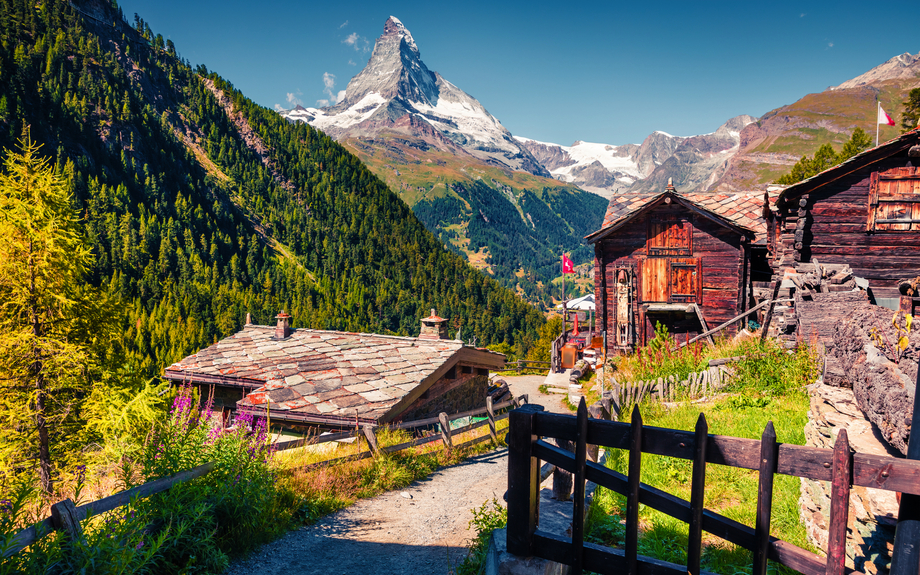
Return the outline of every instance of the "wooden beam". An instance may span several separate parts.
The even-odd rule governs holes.
[[[769,304],[776,303],[782,301],[784,302],[793,301],[792,299],[786,299],[784,300],[771,300],[762,302],[756,306],[736,317],[722,324],[711,330],[709,330],[683,343],[679,344],[679,348],[694,342],[701,338],[709,336],[733,324],[741,319],[762,308]]]

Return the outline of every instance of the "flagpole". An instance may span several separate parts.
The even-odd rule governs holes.
[[[565,284],[565,255],[563,250],[562,255],[562,310],[563,320],[562,333],[564,334],[566,331],[567,316],[566,309]],[[562,246],[562,247],[564,251],[564,246]]]
[[[878,120],[880,116],[879,112],[880,108],[880,104],[877,99],[876,121],[876,139],[875,144],[876,148],[878,146],[879,134],[879,124]]]

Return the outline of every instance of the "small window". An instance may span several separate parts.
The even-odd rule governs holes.
[[[461,372],[464,374],[472,374],[473,370],[474,369],[470,366],[461,366]]]
[[[902,167],[873,173],[870,180],[869,209],[867,231],[920,231],[920,167]]]
[[[647,245],[648,256],[684,256],[691,255],[692,241],[691,226],[688,220],[672,214],[653,214],[649,219]]]

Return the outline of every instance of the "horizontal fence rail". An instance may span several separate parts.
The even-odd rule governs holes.
[[[489,396],[486,407],[446,416],[445,412],[436,417],[393,425],[391,429],[408,429],[437,424],[441,428],[438,434],[429,435],[396,445],[378,448],[372,426],[338,433],[320,435],[277,443],[269,446],[273,452],[277,452],[364,436],[368,442],[371,450],[347,456],[308,465],[304,469],[320,467],[365,459],[380,454],[394,453],[411,447],[442,440],[448,449],[464,448],[491,440],[498,442],[494,423],[509,417],[509,412],[495,414],[510,407],[518,407],[527,403],[527,394],[495,405]],[[206,475],[216,467],[216,462],[209,462],[200,466],[123,491],[77,507],[69,498],[52,506],[51,515],[34,525],[22,530],[14,536],[11,546],[4,552],[4,558],[13,555],[55,530],[63,530],[72,536],[78,536],[82,532],[81,523],[88,517],[116,509],[126,505],[136,498],[144,498],[165,491],[178,484]],[[449,438],[486,426],[490,426],[490,433],[457,445],[451,443]],[[485,414],[487,419],[451,430],[449,426],[450,421]]]
[[[73,535],[80,534],[80,522],[92,515],[103,513],[128,504],[135,498],[144,498],[167,490],[180,483],[203,476],[212,471],[216,467],[216,462],[209,462],[195,468],[177,473],[165,478],[158,479],[96,501],[76,507],[71,500],[67,499],[52,506],[51,517],[46,518],[37,524],[21,531],[13,538],[12,546],[4,552],[5,557],[15,554],[54,530],[64,530]]]
[[[709,435],[704,415],[700,415],[695,432],[644,426],[639,408],[634,406],[631,423],[589,419],[583,399],[576,416],[546,413],[537,405],[526,405],[510,413],[508,479],[508,551],[517,555],[537,556],[572,566],[577,574],[583,569],[601,573],[700,574],[702,530],[754,552],[754,575],[766,575],[767,558],[807,575],[843,575],[851,571],[844,565],[849,494],[852,485],[920,495],[920,461],[850,452],[846,431],[840,430],[833,450],[778,443],[770,423],[761,440]],[[585,543],[581,531],[573,529],[571,539],[540,531],[537,524],[541,462],[570,472],[581,482],[588,480],[627,497],[625,547],[621,550]],[[832,502],[826,559],[769,535],[773,475],[780,474],[832,482]],[[752,528],[703,507],[706,465],[720,465],[758,471],[760,483],[756,525]],[[646,505],[690,525],[687,566],[678,565],[638,555],[638,504]],[[642,453],[686,459],[693,463],[690,502],[645,484],[639,480]],[[583,445],[597,445],[629,451],[628,474],[619,473],[578,457]],[[573,441],[576,445],[575,453],[556,447],[541,438]],[[585,501],[573,498],[576,518]]]
[[[365,437],[370,449],[358,453],[310,464],[302,469],[307,470],[366,459],[381,453],[387,454],[441,440],[443,448],[456,449],[468,447],[490,440],[497,443],[498,439],[495,430],[496,422],[508,418],[508,412],[496,413],[511,407],[518,407],[528,402],[527,394],[492,406],[491,398],[487,398],[487,407],[459,413],[449,416],[445,412],[436,417],[386,426],[392,429],[410,429],[438,424],[437,432],[397,445],[378,448],[375,427],[367,425],[359,430],[320,436],[302,440],[294,440],[277,445],[284,447],[273,449],[278,451],[355,437]],[[452,444],[451,438],[487,425],[490,427],[490,433],[457,445]],[[487,419],[454,429],[450,429],[450,421],[476,416],[485,415]]]

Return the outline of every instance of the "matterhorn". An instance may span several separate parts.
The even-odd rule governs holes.
[[[289,120],[305,122],[340,140],[351,137],[372,138],[383,132],[410,135],[437,150],[460,156],[470,155],[494,166],[549,177],[549,173],[480,102],[436,73],[430,71],[421,59],[420,52],[409,30],[395,16],[390,16],[384,26],[384,32],[377,40],[371,57],[364,69],[349,82],[344,97],[334,106],[322,108],[297,108],[280,113]]]

